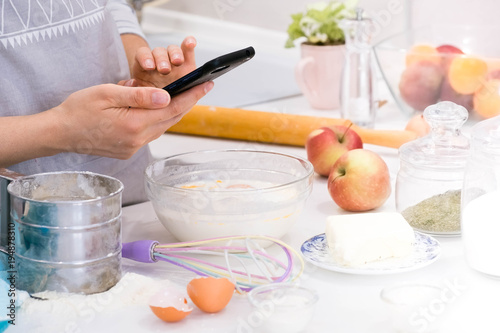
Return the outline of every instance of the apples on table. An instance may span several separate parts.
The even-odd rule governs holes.
[[[313,165],[315,171],[322,176],[328,177],[331,169],[334,164],[340,156],[349,150],[359,148],[363,148],[363,144],[359,135],[353,130],[346,126],[333,126],[329,127],[323,127],[312,131],[307,138],[305,145],[308,159]]]
[[[349,211],[365,211],[380,207],[387,199],[391,192],[391,187],[388,167],[381,157],[372,151],[363,149],[363,143],[359,135],[348,126],[332,126],[328,127],[322,127],[311,132],[307,138],[305,146],[308,159],[313,165],[314,169],[318,174],[329,177],[327,188],[333,200],[343,209]]]

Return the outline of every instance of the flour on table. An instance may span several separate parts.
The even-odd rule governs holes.
[[[19,320],[20,324],[28,322],[35,327],[40,328],[37,332],[50,332],[65,331],[63,326],[70,322],[88,321],[90,317],[98,314],[109,313],[121,310],[128,307],[139,306],[148,306],[149,299],[156,293],[163,289],[173,284],[168,280],[163,280],[155,279],[134,273],[127,272],[114,287],[107,291],[102,293],[89,295],[72,294],[50,291],[41,292],[34,295],[47,300],[38,300],[31,298],[26,300],[21,307],[19,315]]]

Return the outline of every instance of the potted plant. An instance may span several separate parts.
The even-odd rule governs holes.
[[[294,47],[296,41],[301,41],[301,59],[295,69],[295,74],[298,85],[313,108],[320,109],[339,109],[339,94],[342,68],[344,63],[345,49],[345,40],[343,31],[339,26],[339,22],[345,18],[354,17],[357,0],[348,0],[344,2],[337,1],[321,2],[308,5],[305,12],[292,14],[292,22],[288,28],[288,39],[285,45],[286,48]]]

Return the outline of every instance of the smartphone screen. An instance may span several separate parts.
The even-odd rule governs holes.
[[[214,79],[228,72],[249,60],[255,55],[255,51],[253,47],[248,47],[243,49],[220,56],[207,62],[202,66],[164,87],[163,89],[167,91],[172,97],[200,84]]]

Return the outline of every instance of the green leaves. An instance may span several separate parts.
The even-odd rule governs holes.
[[[345,18],[354,17],[355,7],[357,0],[351,0],[344,2],[333,1],[327,2],[319,2],[308,6],[305,13],[291,14],[292,21],[287,30],[289,37],[285,45],[286,48],[294,47],[294,41],[300,38],[305,38],[308,43],[319,45],[337,45],[345,43],[344,33],[338,25],[339,21]]]
[[[296,13],[298,14],[293,14],[291,15],[292,19],[292,23],[289,26],[287,31],[289,36],[289,38],[286,43],[285,46],[287,48],[295,47],[293,41],[297,39],[303,37],[307,37],[304,33],[301,28],[300,23],[303,17],[303,13]]]

